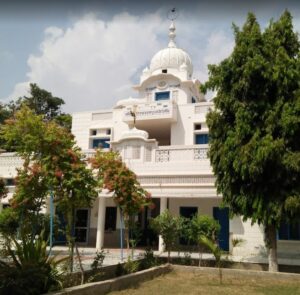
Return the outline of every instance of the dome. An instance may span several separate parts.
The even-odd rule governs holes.
[[[152,59],[150,65],[150,71],[152,72],[159,69],[167,69],[169,68],[181,70],[187,70],[190,77],[193,71],[193,67],[191,59],[187,52],[182,49],[176,47],[176,44],[174,40],[176,35],[175,32],[175,27],[173,22],[172,22],[169,29],[169,36],[170,40],[167,48],[165,48],[156,53]]]
[[[123,132],[122,136],[122,140],[127,139],[137,138],[147,140],[149,136],[149,135],[146,131],[138,129],[134,127],[134,128],[131,129],[127,131]]]
[[[133,105],[137,105],[141,103],[142,102],[144,101],[142,99],[138,99],[130,97],[129,98],[120,100],[117,102],[116,107],[124,107]]]

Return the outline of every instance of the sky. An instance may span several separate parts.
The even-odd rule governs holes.
[[[114,0],[82,1],[70,0],[34,1],[0,0],[0,101],[4,103],[28,94],[28,83],[37,83],[40,87],[49,91],[54,95],[63,98],[65,102],[64,111],[73,112],[110,108],[120,99],[138,96],[131,87],[139,83],[139,78],[143,69],[148,66],[154,54],[168,45],[168,29],[170,22],[166,13],[175,6],[180,14],[175,21],[177,46],[187,51],[192,59],[194,70],[193,77],[205,82],[208,78],[207,65],[218,63],[231,54],[234,45],[232,23],[242,26],[249,10],[255,13],[262,28],[266,27],[271,18],[277,20],[286,8],[293,14],[295,30],[300,31],[300,2],[287,0],[259,1],[229,0],[187,1],[124,1]]]

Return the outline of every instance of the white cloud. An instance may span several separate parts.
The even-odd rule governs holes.
[[[40,45],[40,54],[31,55],[28,59],[29,70],[27,74],[27,81],[17,84],[9,98],[12,99],[27,94],[28,84],[32,82],[36,83],[41,87],[64,99],[66,103],[65,110],[69,112],[112,107],[117,100],[132,95],[131,85],[139,81],[132,81],[132,77],[138,77],[142,66],[149,64],[151,58],[155,52],[167,45],[167,35],[168,21],[157,13],[138,17],[124,13],[114,16],[111,21],[106,22],[96,18],[93,14],[89,14],[78,20],[70,27],[65,30],[57,27],[50,27],[45,30],[44,39]],[[186,22],[178,22],[177,27],[179,28],[178,43],[190,53],[194,63],[195,76],[204,81],[207,77],[207,63],[215,63],[227,56],[232,48],[232,41],[221,32],[216,32],[209,36],[209,32],[202,32],[202,42],[197,41],[200,23],[195,27]]]
[[[162,46],[157,37],[162,21],[159,16],[154,14],[143,17],[136,17],[123,13],[115,16],[110,22],[105,22],[90,14],[75,22],[72,27],[65,30],[55,27],[50,27],[45,30],[45,37],[40,46],[40,54],[29,56],[28,63],[30,69],[27,75],[28,81],[17,84],[10,98],[15,98],[27,92],[28,82],[35,82],[41,87],[50,91],[55,95],[62,97],[66,101],[66,111],[76,111],[106,107],[112,107],[116,100],[128,96],[131,92],[129,85],[133,85],[130,78],[141,65],[146,64],[149,58]]]

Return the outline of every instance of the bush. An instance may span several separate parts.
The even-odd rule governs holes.
[[[131,257],[129,256],[126,263],[123,265],[119,263],[118,264],[115,273],[116,277],[118,277],[124,275],[133,273],[138,271],[140,267],[140,261],[131,259]]]
[[[170,261],[170,254],[171,250],[174,250],[178,240],[180,236],[182,225],[182,218],[173,216],[171,214],[168,210],[165,210],[164,212],[155,218],[150,220],[150,227],[158,234],[162,236],[163,240],[166,250],[168,253],[168,264]]]
[[[32,295],[45,293],[51,290],[57,289],[61,287],[62,272],[61,274],[58,269],[58,264],[64,260],[64,259],[57,260],[55,256],[50,257],[47,251],[47,242],[43,238],[43,233],[34,240],[23,236],[20,243],[13,238],[7,239],[6,250],[12,262],[13,263],[9,264],[2,262],[0,264],[0,294],[21,294]]]
[[[139,270],[140,262],[138,260],[134,260],[129,256],[127,261],[124,265],[125,274],[129,274],[137,272]]]
[[[152,249],[146,249],[146,250],[143,255],[143,258],[140,263],[140,268],[141,270],[146,269],[159,265],[158,259],[155,257]]]
[[[220,224],[215,220],[211,217],[206,215],[195,215],[192,219],[186,222],[186,228],[185,232],[187,236],[185,237],[189,240],[194,242],[198,245],[199,261],[199,266],[201,265],[202,255],[202,248],[200,247],[205,246],[207,249],[207,245],[202,242],[204,237],[214,242],[216,241],[218,234],[220,230]]]
[[[5,236],[11,236],[16,234],[19,225],[18,216],[16,212],[11,208],[5,208],[0,214],[0,234],[4,235]]]
[[[17,295],[35,295],[42,294],[54,290],[60,286],[56,279],[52,269],[49,265],[40,266],[36,265],[29,266],[26,268],[20,268],[2,263],[0,263],[0,295],[11,295],[9,294]]]

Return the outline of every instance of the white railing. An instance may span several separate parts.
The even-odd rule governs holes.
[[[149,103],[151,104],[138,105],[136,109],[136,116],[138,122],[138,120],[157,119],[168,119],[172,121],[176,120],[177,116],[177,109],[176,104],[175,106],[173,102],[167,101],[160,101],[162,102]],[[131,114],[132,108],[133,107],[128,106],[125,110],[123,116],[123,120],[127,122],[128,121],[132,121],[133,119]]]
[[[157,149],[155,151],[155,162],[171,162],[186,161],[184,162],[198,160],[207,159],[208,146],[206,145],[201,146],[197,146],[193,145],[195,146],[161,146]]]
[[[192,145],[190,146],[160,146],[152,151],[154,156],[152,161],[157,162],[182,162],[195,161],[200,160],[207,159],[208,145]],[[91,150],[85,150],[83,151],[86,157],[86,158],[90,158],[95,154],[95,150],[89,149]]]
[[[23,159],[20,157],[15,153],[11,152],[6,152],[8,153],[4,153],[0,154],[0,167],[12,167],[16,166],[17,167],[21,167],[23,164]]]

